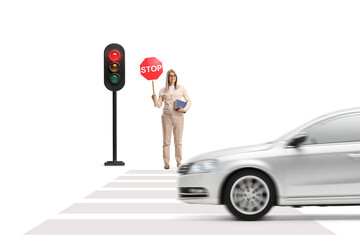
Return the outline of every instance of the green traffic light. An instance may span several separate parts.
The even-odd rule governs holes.
[[[118,83],[120,78],[119,79],[119,75],[115,74],[112,74],[110,77],[110,82],[113,84],[117,84]]]

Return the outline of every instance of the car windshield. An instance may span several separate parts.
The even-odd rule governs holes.
[[[296,128],[291,131],[290,131],[278,138],[273,142],[276,142],[286,140],[294,134],[304,128],[304,127],[312,122],[314,122],[322,118],[327,115],[323,115],[321,116],[316,118],[311,120],[312,121],[309,121],[304,124],[303,124]]]

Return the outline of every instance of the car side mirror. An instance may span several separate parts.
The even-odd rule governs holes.
[[[307,133],[303,132],[301,132],[296,135],[289,141],[288,146],[297,148],[302,143],[306,141],[308,137]]]

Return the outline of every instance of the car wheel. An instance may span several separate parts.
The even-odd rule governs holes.
[[[271,208],[274,204],[275,200],[275,190],[271,180],[267,176],[260,172],[251,170],[245,170],[235,174],[228,182],[225,187],[225,203],[230,212],[238,218],[242,220],[250,221],[259,219],[267,213]]]

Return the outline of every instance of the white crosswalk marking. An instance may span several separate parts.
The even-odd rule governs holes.
[[[282,221],[282,216],[296,216],[302,214],[295,209],[275,207],[262,221],[252,222],[237,221],[233,216],[228,213],[224,206],[212,205],[195,205],[182,203],[177,200],[176,181],[176,171],[162,171],[132,170],[127,173],[115,179],[100,189],[88,195],[80,202],[74,204],[61,212],[53,219],[48,220],[26,233],[28,235],[245,235],[264,235],[302,234],[325,235],[334,234],[314,221],[290,221],[286,222]],[[297,226],[301,222],[302,228]]]

